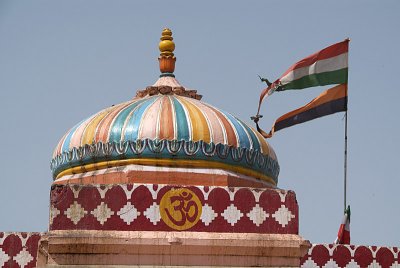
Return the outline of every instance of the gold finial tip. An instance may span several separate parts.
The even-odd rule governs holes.
[[[175,70],[175,63],[176,59],[173,52],[175,49],[175,43],[173,42],[172,31],[168,28],[164,28],[162,32],[159,45],[160,55],[159,59],[160,69],[162,76],[173,76],[174,68]]]
[[[169,28],[165,28],[162,32],[162,35],[160,39],[161,41],[159,44],[159,49],[161,53],[161,56],[174,56],[173,52],[175,49],[175,44],[173,41],[172,32]]]
[[[168,28],[164,28],[162,32],[162,36],[172,36],[172,31]]]

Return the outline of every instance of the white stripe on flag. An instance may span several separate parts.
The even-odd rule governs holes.
[[[344,53],[337,56],[330,58],[322,60],[316,61],[314,64],[293,70],[284,76],[280,80],[283,85],[284,85],[293,81],[312,74],[321,73],[339,70],[348,67],[348,53]]]

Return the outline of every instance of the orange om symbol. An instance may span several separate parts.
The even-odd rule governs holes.
[[[183,188],[177,189],[172,189],[165,193],[161,200],[160,205],[160,211],[161,217],[166,224],[170,227],[176,230],[184,230],[188,229],[192,227],[199,221],[201,214],[202,210],[202,206],[200,201],[196,194],[190,190]]]

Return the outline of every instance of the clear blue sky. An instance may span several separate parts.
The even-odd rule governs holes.
[[[204,95],[204,101],[230,112],[250,123],[249,117],[255,113],[257,100],[263,87],[257,77],[257,73],[275,80],[294,62],[331,44],[350,38],[349,105],[349,168],[348,200],[352,207],[351,235],[353,244],[400,246],[399,143],[400,131],[398,121],[400,92],[398,88],[399,56],[400,1],[394,1],[141,1],[10,1],[0,0],[0,114],[2,118],[0,136],[1,142],[0,231],[46,231],[48,222],[49,191],[52,180],[49,165],[53,149],[63,134],[76,123],[103,108],[132,98],[137,90],[153,84],[159,76],[157,57],[160,33],[164,27],[170,27],[174,32],[177,61],[176,76],[181,83],[190,88],[194,88]],[[300,233],[314,243],[334,242],[343,212],[343,144],[344,122],[340,113],[278,132],[270,141],[278,156],[281,168],[279,187],[296,191],[300,210]],[[277,117],[308,102],[325,89],[320,87],[298,91],[277,92],[263,104],[261,125],[268,130]]]

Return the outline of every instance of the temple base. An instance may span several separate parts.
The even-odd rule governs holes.
[[[289,234],[223,233],[192,232],[134,231],[105,231],[101,232],[84,230],[80,231],[52,231],[43,236],[39,246],[38,267],[45,266],[96,265],[106,266],[127,265],[134,267],[153,266],[165,267],[182,266],[259,267],[299,267],[301,258],[307,253],[310,243],[297,235]]]

